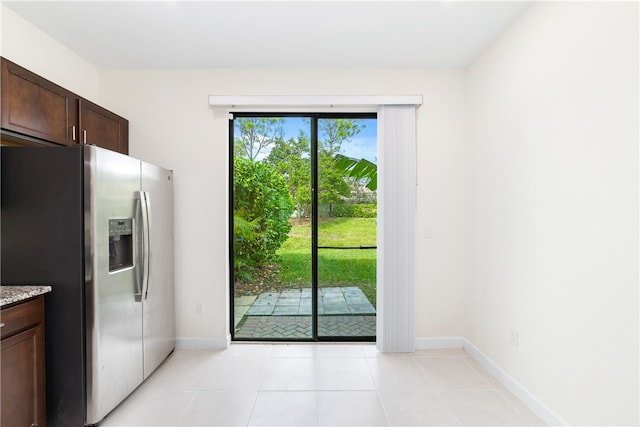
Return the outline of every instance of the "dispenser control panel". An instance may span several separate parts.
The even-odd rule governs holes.
[[[128,235],[132,235],[132,222],[133,222],[131,218],[124,219],[109,219],[109,236]]]
[[[109,230],[109,272],[115,272],[133,267],[134,253],[133,222],[133,218],[115,218],[109,220],[108,226]]]

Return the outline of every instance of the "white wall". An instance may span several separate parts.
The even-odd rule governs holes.
[[[638,425],[638,140],[638,3],[541,2],[535,4],[468,68],[467,76],[467,122],[474,243],[472,278],[467,294],[465,336],[492,360],[571,425]],[[519,348],[510,345],[510,331],[519,330]]]
[[[417,261],[416,282],[416,334],[421,337],[461,336],[463,331],[463,294],[465,269],[459,268],[466,241],[460,223],[465,204],[463,165],[460,161],[463,145],[464,72],[460,71],[374,70],[273,70],[222,69],[218,70],[111,70],[103,72],[101,91],[108,102],[130,119],[130,140],[131,154],[174,169],[175,181],[177,320],[178,335],[183,338],[199,338],[220,342],[228,333],[228,291],[226,219],[228,145],[226,120],[216,116],[207,103],[207,95],[298,95],[423,94],[425,103],[418,111],[417,125],[418,145],[418,194],[417,229],[421,231],[416,246]],[[205,315],[196,315],[195,308],[197,300],[205,301]],[[432,232],[432,239],[422,239],[422,230],[427,226]]]
[[[423,94],[424,104],[418,111],[417,124],[418,147],[416,160],[418,165],[416,266],[416,333],[418,337],[461,336],[463,332],[463,292],[467,272],[461,266],[465,251],[466,231],[461,223],[465,210],[464,169],[459,160],[464,146],[464,73],[459,70],[273,70],[100,70],[1,4],[1,55],[51,80],[130,119],[130,150],[133,155],[175,170],[177,332],[180,337],[222,342],[228,334],[226,204],[227,180],[227,121],[215,115],[206,102],[209,94],[254,95],[320,94],[345,95]],[[204,300],[206,313],[200,317],[195,314],[195,302]],[[431,237],[425,239],[425,230]]]
[[[63,45],[35,27],[4,5],[0,4],[0,55],[87,99],[100,104],[99,81],[99,69],[95,66],[73,52]]]

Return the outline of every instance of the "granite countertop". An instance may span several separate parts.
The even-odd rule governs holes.
[[[0,288],[0,307],[23,300],[47,293],[52,291],[51,286],[39,285],[41,286],[8,286],[2,285]]]

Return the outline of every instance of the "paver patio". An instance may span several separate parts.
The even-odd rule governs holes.
[[[257,339],[269,338],[276,339],[308,339],[312,337],[311,316],[247,316],[236,330],[234,338]],[[341,316],[327,315],[318,318],[318,335],[322,337],[370,337],[376,335],[376,315],[355,315]]]
[[[310,288],[285,290],[280,292],[266,292],[256,296],[247,296],[235,298],[235,338],[309,338],[311,334],[312,294]],[[320,288],[318,298],[318,335],[323,336],[375,336],[375,309],[358,287],[336,287]]]
[[[277,292],[266,292],[259,295],[251,304],[246,314],[250,316],[295,315],[312,315],[312,295],[310,287]],[[372,315],[376,313],[375,309],[358,287],[331,287],[319,289],[318,310],[318,315],[339,314],[365,314]]]

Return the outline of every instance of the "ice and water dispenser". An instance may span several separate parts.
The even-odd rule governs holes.
[[[109,219],[109,272],[116,271],[131,267],[133,266],[133,262],[134,252],[133,247],[134,243],[133,232],[133,218],[118,219]]]

